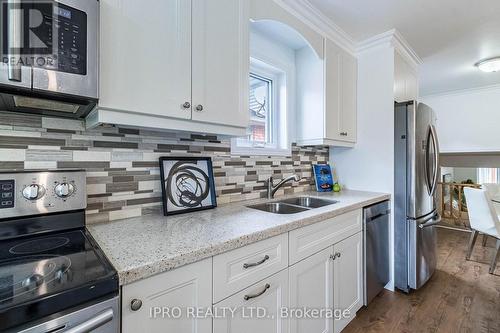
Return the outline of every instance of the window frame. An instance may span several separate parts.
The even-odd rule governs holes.
[[[255,155],[278,156],[291,156],[290,130],[290,126],[287,120],[290,118],[287,106],[287,97],[289,80],[286,71],[281,69],[266,61],[251,57],[250,64],[249,79],[252,74],[256,77],[271,81],[271,106],[267,121],[271,124],[270,127],[272,142],[264,145],[252,145],[249,140],[245,140],[241,138],[235,138],[231,139],[231,155]]]

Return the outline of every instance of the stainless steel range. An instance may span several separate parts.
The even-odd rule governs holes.
[[[80,170],[66,170],[64,171],[40,171],[0,173],[0,331],[32,333],[61,332],[69,333],[86,332],[104,333],[119,332],[119,317],[118,280],[116,272],[85,227],[86,189],[85,172]]]

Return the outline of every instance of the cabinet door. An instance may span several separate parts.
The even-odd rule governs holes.
[[[357,311],[361,308],[363,301],[362,272],[362,237],[360,232],[334,245],[334,288],[333,292],[334,300],[334,309],[344,311],[349,309],[349,315],[340,319],[336,319],[334,323],[334,332],[341,332],[345,327],[354,317]]]
[[[325,124],[324,122],[326,137],[327,139],[336,140],[341,140],[344,138],[341,134],[342,130],[340,122],[340,112],[342,105],[341,101],[342,59],[342,50],[333,42],[327,39],[325,39],[325,102]]]
[[[129,111],[154,115],[187,119],[191,119],[191,107],[183,107],[184,102],[191,102],[191,0],[100,0],[100,94],[99,107],[116,110]]]
[[[249,17],[248,0],[192,0],[193,24],[192,84],[193,120],[239,127],[247,127],[248,123],[249,46]]]
[[[288,308],[288,270],[284,270],[214,305],[214,311],[220,312],[224,309],[235,309],[234,315],[228,314],[224,316],[216,317],[213,322],[213,333],[288,333],[288,319],[280,317],[281,308]],[[259,318],[259,315],[264,317]]]
[[[290,308],[329,309],[333,307],[333,261],[331,257],[334,248],[330,247],[322,251],[297,263],[289,268],[290,294]],[[290,333],[333,333],[333,318],[308,319],[300,318],[291,318],[290,323]]]
[[[199,262],[191,264],[127,285],[122,288],[122,333],[129,333],[145,332],[152,333],[176,332],[181,333],[210,333],[212,328],[212,322],[210,318],[204,319],[195,319],[186,315],[187,307],[210,308],[212,304],[212,259],[210,258]],[[178,308],[182,310],[182,316],[178,318],[169,318],[169,314],[165,316],[153,316],[154,310],[163,308]],[[142,306],[134,311],[131,306],[134,299],[142,301]]]
[[[339,114],[339,119],[341,131],[341,140],[351,142],[356,142],[357,116],[357,59],[353,56],[344,51],[343,50],[341,58],[341,72],[342,76],[341,83],[341,108]]]

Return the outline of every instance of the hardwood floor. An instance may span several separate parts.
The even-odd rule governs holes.
[[[410,333],[421,332],[456,332],[487,333],[500,332],[500,263],[493,275],[488,274],[489,263],[493,253],[494,240],[489,238],[486,247],[482,247],[482,235],[478,238],[470,261],[465,260],[466,246],[469,234],[464,232],[442,229],[438,229],[438,269],[432,278],[423,288],[408,295],[398,292],[383,291],[368,307],[360,310],[355,318],[342,333],[373,332],[406,332]]]

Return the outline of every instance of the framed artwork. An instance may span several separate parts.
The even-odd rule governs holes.
[[[217,207],[214,179],[213,175],[212,162],[210,157],[160,157],[160,170],[162,185],[163,207],[164,215],[171,215],[184,213],[213,208]]]

